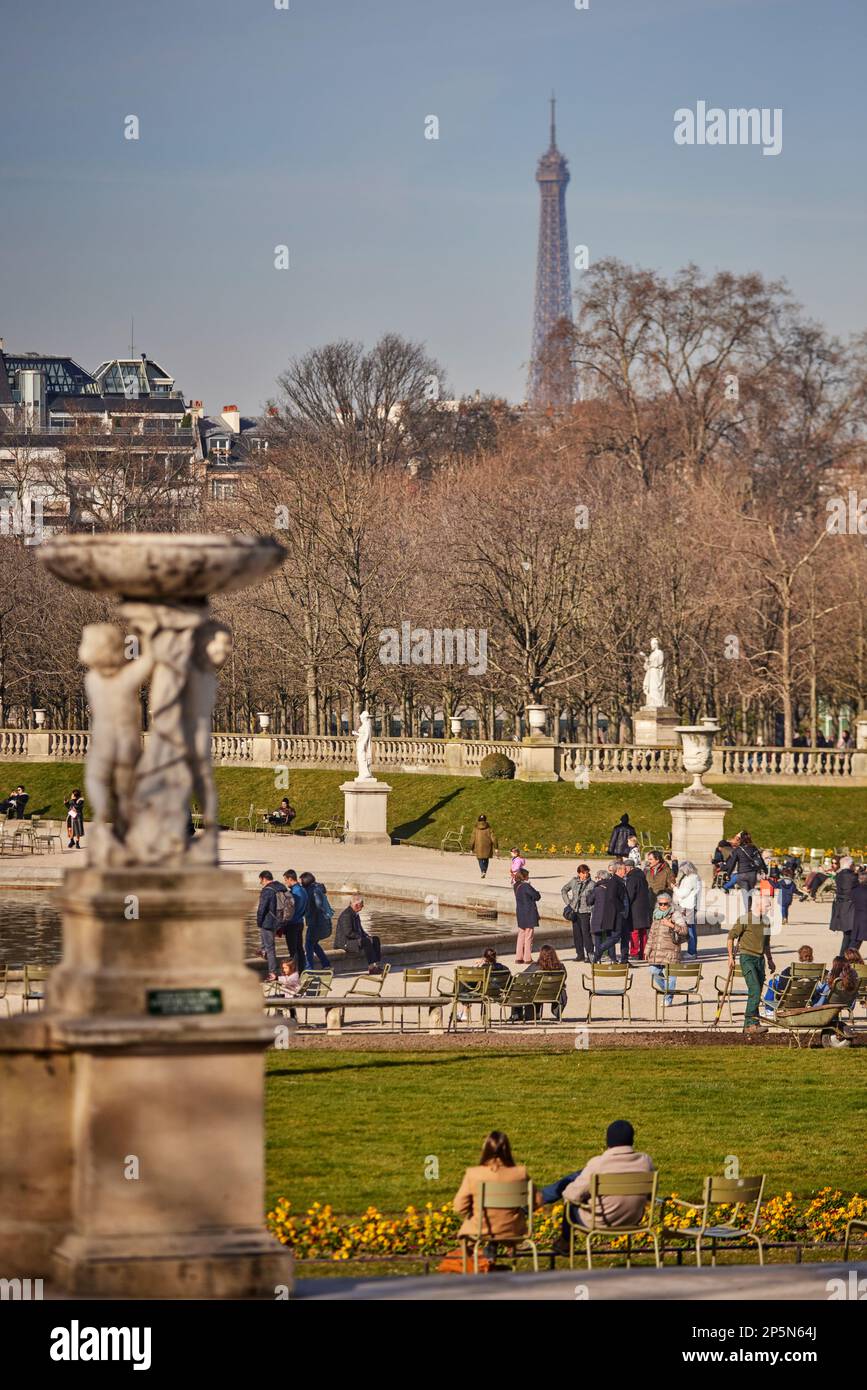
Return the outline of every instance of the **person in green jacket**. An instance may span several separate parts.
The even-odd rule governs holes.
[[[733,970],[736,948],[739,955],[741,970],[747,989],[747,998],[744,1021],[744,1031],[751,1034],[761,1034],[767,1031],[759,1022],[759,1006],[766,977],[765,961],[769,971],[773,974],[775,967],[770,945],[770,926],[757,914],[755,920],[750,912],[744,920],[736,922],[728,934],[728,950],[729,968]]]

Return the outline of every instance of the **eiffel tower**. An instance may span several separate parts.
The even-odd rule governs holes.
[[[532,346],[528,385],[528,399],[531,405],[541,407],[569,405],[574,398],[574,377],[571,368],[571,349],[568,339],[568,329],[572,322],[570,264],[565,202],[566,187],[570,178],[567,161],[556,147],[555,114],[555,96],[551,94],[550,145],[539,161],[536,174],[541,197]]]

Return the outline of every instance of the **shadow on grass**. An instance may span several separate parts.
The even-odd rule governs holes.
[[[459,795],[463,788],[456,788],[436,802],[415,819],[394,827],[391,832],[392,837],[396,839],[410,839],[433,824],[435,813],[443,808],[452,800]]]
[[[414,1054],[412,1059],[393,1059],[386,1057],[377,1057],[361,1062],[350,1061],[329,1065],[286,1070],[269,1070],[266,1074],[266,1081],[274,1077],[286,1077],[301,1078],[311,1076],[320,1076],[330,1073],[347,1073],[358,1070],[379,1069],[394,1069],[404,1067],[415,1067],[421,1065],[449,1065],[453,1063],[478,1062],[482,1060],[499,1061],[508,1056],[513,1057],[522,1054],[497,1052],[496,1055],[484,1058],[472,1053],[426,1054],[422,1053]]]

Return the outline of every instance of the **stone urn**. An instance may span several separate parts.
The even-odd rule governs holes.
[[[260,732],[267,733],[270,728],[271,722],[271,716],[264,712],[257,712],[257,716]]]
[[[526,708],[530,737],[538,737],[544,735],[548,711],[546,706],[542,705],[530,705]]]
[[[719,727],[715,720],[705,718],[698,725],[688,726],[677,726],[675,732],[680,735],[682,743],[682,758],[685,771],[693,775],[693,781],[686,790],[690,792],[706,792],[702,782],[702,777],[711,767],[714,738],[719,731]]]
[[[462,728],[462,720],[458,717],[450,717],[450,730],[453,738],[458,738],[461,736]]]
[[[33,711],[35,727],[39,729],[44,727],[46,723],[46,710],[42,708],[35,708]]]

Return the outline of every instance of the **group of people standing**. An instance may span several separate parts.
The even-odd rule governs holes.
[[[285,939],[288,957],[283,967],[283,975],[297,981],[305,970],[330,969],[331,963],[321,943],[332,936],[334,910],[328,899],[326,888],[309,871],[299,875],[291,868],[283,873],[283,883],[276,881],[270,869],[263,869],[259,875],[260,892],[257,910],[257,925],[260,933],[261,953],[267,964],[266,980],[273,983],[278,977],[276,943],[279,936]],[[334,945],[338,949],[356,951],[365,956],[369,971],[378,973],[381,950],[378,936],[366,933],[359,913],[364,905],[363,897],[356,894],[338,916]]]

